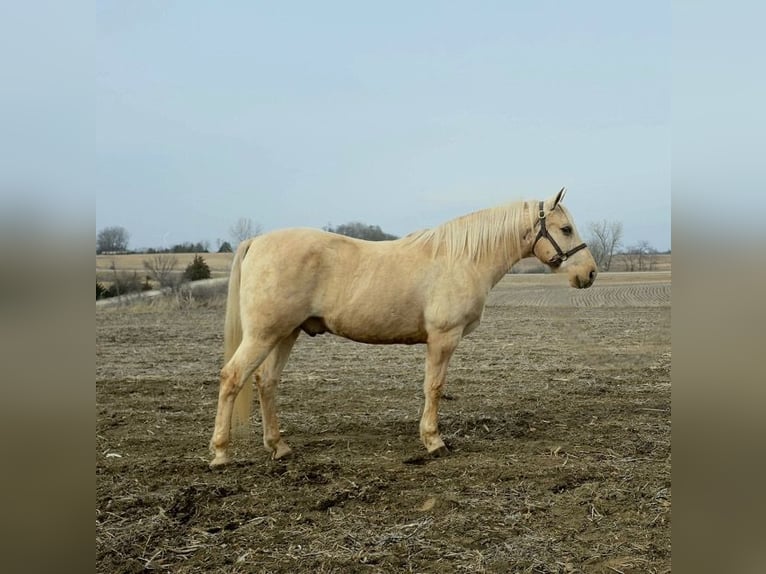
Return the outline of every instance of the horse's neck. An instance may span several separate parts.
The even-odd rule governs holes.
[[[508,272],[513,265],[520,259],[520,257],[510,258],[503,254],[498,253],[494,253],[492,258],[486,261],[481,262],[480,266],[483,270],[486,280],[490,289],[496,285]]]
[[[531,255],[531,250],[532,242],[530,238],[533,230],[529,230],[524,236],[521,243],[522,251],[518,254],[507,254],[498,249],[485,256],[483,260],[477,263],[490,288],[494,287],[510,270],[513,265],[523,258]]]

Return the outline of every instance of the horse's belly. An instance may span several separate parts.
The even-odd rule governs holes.
[[[378,334],[370,333],[360,333],[356,332],[348,333],[340,333],[339,331],[338,335],[351,340],[363,343],[372,344],[404,344],[408,345],[426,343],[427,341],[427,335],[424,333],[407,333],[387,337],[383,337]]]
[[[420,322],[409,319],[404,320],[391,317],[387,318],[378,317],[374,318],[367,317],[351,321],[341,319],[334,321],[330,319],[325,320],[329,331],[348,339],[360,342],[374,344],[415,344],[427,342],[427,334],[423,326]]]

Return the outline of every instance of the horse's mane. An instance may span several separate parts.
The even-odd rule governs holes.
[[[414,244],[430,245],[434,256],[444,254],[450,261],[466,257],[477,261],[482,260],[489,255],[499,252],[507,255],[508,259],[516,259],[521,254],[523,234],[534,226],[536,212],[528,202],[518,201],[467,214],[444,223],[436,227],[415,232],[403,238]]]

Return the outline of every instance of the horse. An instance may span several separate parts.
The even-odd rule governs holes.
[[[327,333],[368,344],[426,344],[424,407],[419,426],[420,438],[428,453],[436,457],[448,453],[438,429],[438,410],[450,359],[462,338],[478,328],[488,293],[518,260],[533,255],[556,272],[566,272],[573,288],[590,288],[597,274],[597,266],[585,243],[580,238],[568,210],[561,203],[566,189],[562,188],[556,196],[543,201],[519,201],[470,213],[429,229],[417,231],[399,239],[372,242],[310,228],[292,228],[273,231],[239,243],[230,270],[224,329],[225,364],[221,370],[215,425],[211,440],[212,468],[229,463],[232,420],[234,431],[247,427],[253,402],[253,378],[256,384],[262,417],[263,444],[275,460],[292,453],[280,432],[275,401],[277,385],[294,343],[302,331],[311,336]]]

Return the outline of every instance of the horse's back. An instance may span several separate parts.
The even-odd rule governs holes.
[[[367,241],[311,228],[290,228],[267,233],[253,239],[243,262],[243,272],[259,274],[259,281],[277,281],[287,288],[292,280],[297,287],[302,287],[305,282],[314,283],[311,279],[339,283],[338,287],[345,286],[361,287],[367,284],[379,284],[379,279],[387,277],[386,283],[397,283],[397,277],[410,275],[411,267],[422,267],[423,259],[422,250],[406,249],[405,245],[397,241]]]

